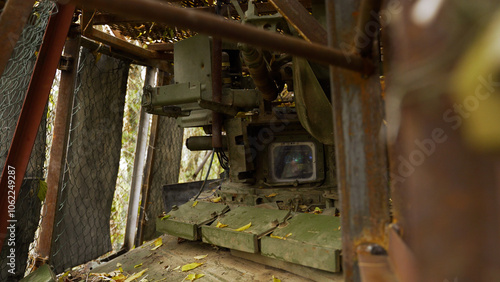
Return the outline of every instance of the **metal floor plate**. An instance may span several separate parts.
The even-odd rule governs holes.
[[[228,248],[251,253],[257,253],[259,249],[258,239],[262,236],[274,230],[278,224],[284,222],[289,215],[289,211],[267,209],[252,207],[237,207],[216,220],[209,226],[202,226],[202,240],[204,242]],[[237,229],[252,223],[248,229],[241,231],[234,231]],[[220,229],[216,227],[218,222],[228,226]]]
[[[193,201],[188,201],[188,202],[180,206],[175,210],[171,210],[168,214],[169,218],[163,220],[159,218],[157,220],[157,230],[164,233],[190,240],[198,240],[200,237],[199,227],[212,221],[218,216],[229,210],[228,205],[205,202],[199,201],[195,206]]]
[[[272,235],[261,238],[261,251],[262,255],[323,270],[334,272],[340,271],[340,260],[339,260],[341,245],[340,218],[331,216],[310,214],[296,214],[289,220],[285,226],[279,227],[273,231]]]

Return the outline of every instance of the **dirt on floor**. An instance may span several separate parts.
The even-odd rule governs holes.
[[[196,275],[204,274],[195,281],[281,281],[285,282],[302,281],[314,281],[283,270],[260,264],[230,255],[230,251],[197,241],[188,241],[178,242],[178,238],[168,235],[163,235],[155,241],[151,241],[108,262],[99,264],[94,262],[91,267],[87,266],[86,273],[72,273],[66,281],[108,281],[114,277],[115,281],[123,281],[127,278],[144,271],[141,276],[132,281],[188,281]],[[182,267],[193,263],[201,263],[195,268],[188,271],[182,271]],[[155,249],[155,242],[158,246],[160,238],[162,244]],[[314,279],[319,282],[323,279]]]

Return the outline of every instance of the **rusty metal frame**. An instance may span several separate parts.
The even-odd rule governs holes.
[[[3,42],[0,45],[0,76],[2,75],[15,47],[24,27],[33,8],[35,0],[9,0],[4,7],[2,12],[0,15],[0,42]]]
[[[386,152],[386,144],[380,139],[382,126],[385,115],[381,92],[379,74],[375,73],[370,76],[362,76],[358,73],[350,72],[331,66],[332,103],[334,107],[334,120],[337,176],[341,206],[342,238],[343,270],[346,281],[361,281],[357,248],[362,245],[369,243],[378,245],[386,249],[388,244],[387,240],[386,227],[390,222],[389,213],[389,194],[387,174],[388,162]],[[326,1],[327,21],[329,36],[329,47],[337,47],[346,44],[354,48],[354,43],[356,22],[351,15],[358,11],[361,5],[360,0],[354,1]],[[343,11],[344,17],[335,17],[337,11]],[[377,56],[369,56],[370,60]]]
[[[298,0],[269,0],[276,8],[279,12],[281,14],[285,17],[287,21],[291,23],[294,27],[307,41],[316,43],[321,44],[327,46],[327,41],[328,35],[326,30],[307,10]]]
[[[70,124],[78,62],[80,49],[80,36],[71,31],[64,47],[64,55],[70,59],[70,64],[69,69],[61,71],[61,75],[58,98],[56,108],[56,116],[54,122],[54,126],[52,144],[50,152],[50,158],[46,183],[48,187],[44,205],[43,207],[40,234],[38,239],[37,252],[40,261],[48,261],[50,254],[55,215],[59,190],[62,185],[62,179],[64,172]]]
[[[72,20],[75,6],[70,4],[65,5],[61,5],[57,14],[52,15],[49,21],[35,66],[27,93],[5,164],[0,181],[0,235],[0,248],[2,247],[5,237],[9,218],[8,205],[8,192],[10,189],[8,183],[8,169],[12,167],[15,168],[15,177],[16,179],[14,187],[15,195],[18,195],[23,180],[45,107],[47,103],[53,81],[60,59],[64,45]]]
[[[114,12],[117,14],[147,21],[154,21],[172,25],[197,31],[197,32],[227,39],[232,41],[245,43],[256,46],[283,52],[302,57],[321,63],[334,65],[341,68],[363,73],[368,74],[372,73],[374,69],[373,63],[369,60],[363,58],[357,54],[325,46],[315,43],[311,43],[294,37],[282,35],[263,30],[236,22],[226,20],[222,17],[197,11],[193,9],[184,9],[162,4],[158,2],[149,0],[131,0],[127,1],[115,0],[100,1],[98,0],[73,0],[70,2],[84,4],[87,9],[96,9]]]
[[[138,61],[143,64],[153,67],[161,67],[159,61],[164,60],[170,61],[173,59],[173,55],[159,52],[155,50],[148,50],[106,33],[98,30],[93,27],[93,19],[96,11],[93,11],[84,9],[82,15],[81,31],[83,36],[107,45],[108,48],[115,49],[130,55],[133,59]]]

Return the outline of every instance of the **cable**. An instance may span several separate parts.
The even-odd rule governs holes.
[[[193,201],[196,201],[202,192],[205,186],[205,185],[210,173],[212,164],[213,162],[215,148],[214,150],[213,148],[211,158],[209,165],[209,168],[208,168],[206,176],[202,185],[197,195],[195,196]]]

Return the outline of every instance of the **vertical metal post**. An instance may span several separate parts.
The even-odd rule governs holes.
[[[389,221],[388,194],[387,163],[385,140],[382,140],[384,111],[380,87],[379,74],[375,73],[367,77],[357,73],[343,70],[337,67],[331,67],[332,101],[334,108],[334,120],[337,174],[339,189],[341,209],[343,268],[345,281],[361,281],[356,252],[357,247],[364,243],[374,243],[386,248],[388,243],[385,234],[385,228]],[[337,47],[350,46],[350,50],[354,48],[355,29],[361,1],[326,1],[329,41],[329,47]]]
[[[60,6],[58,14],[51,16],[37,60],[24,103],[19,118],[0,181],[0,249],[3,244],[7,234],[5,233],[9,224],[9,201],[8,196],[9,191],[13,191],[18,195],[39,127],[48,98],[56,71],[73,16],[75,6],[70,4]],[[15,171],[15,182],[10,186],[8,176],[11,171]]]
[[[0,76],[2,75],[15,47],[34,5],[35,0],[8,0],[0,15],[0,42],[3,42],[0,45]]]
[[[123,249],[130,249],[134,246],[134,242],[137,230],[138,213],[142,183],[142,179],[146,157],[148,132],[149,126],[150,116],[141,106],[137,138],[131,187],[129,199],[125,237]],[[148,67],[146,72],[145,87],[149,85],[154,85],[156,72],[156,69]]]
[[[47,178],[47,192],[43,209],[40,234],[38,239],[37,252],[41,260],[45,260],[50,258],[50,253],[52,237],[58,194],[62,183],[62,179],[64,172],[72,109],[76,78],[80,47],[80,36],[71,32],[70,33],[64,48],[64,54],[69,60],[69,68],[61,71],[61,77],[56,107],[52,143]]]

